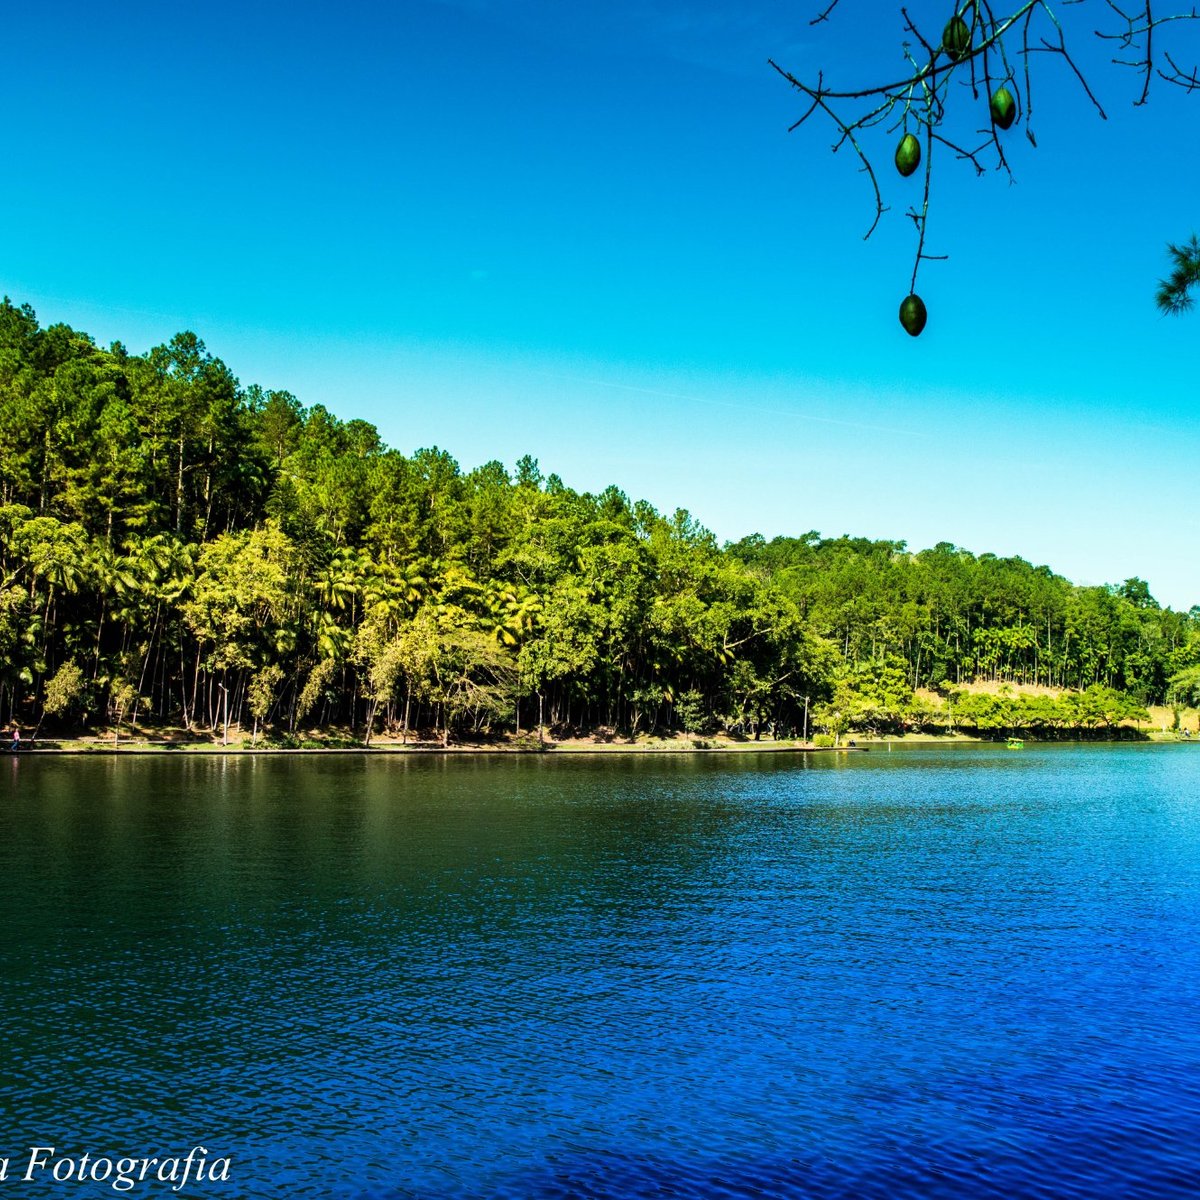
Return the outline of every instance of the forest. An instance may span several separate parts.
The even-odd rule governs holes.
[[[381,736],[451,740],[724,732],[746,737],[930,728],[1102,730],[1145,717],[1145,705],[1194,703],[1200,696],[1200,607],[1183,614],[1160,606],[1140,578],[1105,587],[1078,587],[1046,567],[942,544],[914,553],[902,542],[803,534],[769,540],[754,535],[724,546],[684,509],[665,514],[615,488],[580,494],[526,456],[511,471],[496,460],[467,471],[438,447],[406,455],[385,445],[372,425],[239,380],[190,332],[139,355],[59,324],[41,328],[32,309],[5,300],[0,308],[0,719],[48,734],[94,729],[179,729],[262,744],[296,744],[316,734],[364,743]],[[964,690],[978,679],[1008,686],[987,697]],[[1067,690],[1033,698],[1019,691],[1028,685]]]

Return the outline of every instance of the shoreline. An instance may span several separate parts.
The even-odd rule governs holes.
[[[538,745],[406,743],[387,741],[369,745],[344,744],[291,746],[251,745],[241,741],[227,745],[202,740],[184,741],[134,738],[115,744],[108,739],[48,738],[25,742],[18,753],[5,752],[9,758],[74,755],[187,757],[191,756],[304,755],[421,756],[570,756],[635,755],[642,756],[780,754],[850,754],[890,750],[895,747],[1001,746],[1004,740],[967,735],[914,734],[902,737],[854,738],[852,744],[825,746],[796,740],[747,742],[676,740],[626,744],[579,739]],[[1042,741],[1025,737],[1027,745],[1074,744],[1116,744],[1136,739],[1049,739]],[[1186,743],[1191,740],[1150,735],[1138,744]]]
[[[858,753],[892,744],[928,745],[985,744],[985,739],[964,735],[911,734],[905,738],[852,735],[834,747],[796,739],[740,739],[692,737],[651,738],[635,741],[583,737],[538,741],[454,742],[445,746],[438,740],[374,739],[369,746],[348,736],[305,739],[300,745],[250,744],[250,739],[239,736],[222,745],[221,737],[187,736],[181,731],[172,731],[173,736],[157,737],[148,732],[122,737],[118,743],[103,735],[53,737],[49,736],[23,740],[18,756],[53,754],[229,755],[334,754],[389,755],[595,755],[614,754],[665,755],[686,754],[713,755],[811,753]]]
[[[801,743],[771,743],[697,746],[693,745],[583,745],[548,743],[543,747],[467,745],[401,745],[280,747],[270,746],[183,744],[165,745],[132,741],[118,745],[100,743],[62,742],[55,740],[54,744],[23,747],[17,754],[8,756],[19,758],[52,755],[212,756],[217,755],[362,755],[375,756],[486,755],[554,757],[582,755],[671,755],[688,754],[709,755],[769,753],[863,753],[872,747],[863,745],[827,747]]]

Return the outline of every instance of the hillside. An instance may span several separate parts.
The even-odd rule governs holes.
[[[511,471],[496,461],[465,471],[442,449],[402,453],[383,444],[374,426],[240,381],[189,332],[140,356],[61,325],[41,329],[32,311],[4,301],[0,312],[0,718],[50,730],[130,721],[296,737],[307,728],[427,730],[442,737],[528,731],[538,721],[560,730],[775,732],[837,727],[900,728],[931,719],[915,690],[946,691],[979,680],[1092,694],[1095,703],[1062,719],[1102,728],[1146,704],[1193,701],[1200,686],[1200,620],[1159,606],[1139,578],[1108,587],[1077,587],[1045,567],[943,544],[913,553],[901,542],[806,534],[768,541],[754,535],[724,548],[686,511],[664,514],[614,488],[581,494],[527,456]]]

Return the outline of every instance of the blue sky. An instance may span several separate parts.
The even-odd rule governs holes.
[[[0,288],[40,313],[141,351],[191,327],[240,377],[376,423],[387,441],[405,451],[436,443],[468,466],[530,453],[573,486],[595,490],[611,482],[668,510],[682,505],[723,538],[821,530],[1022,555],[1088,584],[1141,575],[1164,604],[1200,604],[1196,470],[1200,433],[1194,372],[1200,315],[1164,320],[1152,305],[1168,242],[1200,230],[1199,101],[1158,83],[1140,110],[1133,73],[1110,66],[1092,30],[1105,15],[1096,2],[1060,11],[1069,39],[1109,116],[1100,121],[1059,59],[1034,61],[1037,149],[1011,136],[1015,184],[943,158],[936,177],[928,248],[951,259],[924,265],[918,289],[931,311],[927,331],[913,341],[895,320],[911,274],[912,234],[903,213],[917,186],[890,171],[891,134],[871,142],[891,210],[870,242],[871,192],[826,125],[786,132],[803,105],[765,62],[773,55],[800,77],[854,85],[897,77],[902,37],[898,4],[843,0],[830,23],[808,26],[818,6],[768,0],[574,4],[529,0],[316,4],[28,5],[8,16],[1,58],[8,94]],[[1200,61],[1197,30],[1164,32],[1184,62]],[[909,10],[937,36],[945,7],[919,0]],[[965,90],[956,119],[978,128]]]

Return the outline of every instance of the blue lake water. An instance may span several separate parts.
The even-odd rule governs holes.
[[[1200,1192],[1200,749],[1187,745],[940,749],[814,756],[509,758],[38,758],[0,762],[0,1151],[19,1175],[31,1145],[54,1146],[59,1155],[182,1155],[196,1144],[232,1158],[229,1182],[188,1186],[182,1195],[309,1198],[966,1197],[1193,1197]],[[0,1182],[0,1197],[175,1196],[168,1185],[56,1182],[44,1175]]]

